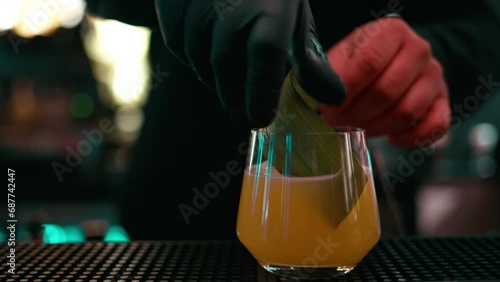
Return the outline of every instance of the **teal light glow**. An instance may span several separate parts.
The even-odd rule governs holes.
[[[62,227],[58,225],[54,224],[44,224],[42,225],[43,229],[43,242],[49,244],[67,243],[68,241],[67,235],[65,229]]]
[[[64,227],[64,230],[66,234],[67,238],[67,243],[78,243],[85,242],[86,240],[85,235],[81,227],[76,225],[68,225]]]
[[[368,148],[366,149],[367,155],[368,165],[369,169],[372,173],[373,170],[372,165],[372,156],[369,149]]]
[[[130,242],[130,239],[126,231],[120,226],[116,225],[111,225],[108,229],[105,235],[104,240],[106,242]]]

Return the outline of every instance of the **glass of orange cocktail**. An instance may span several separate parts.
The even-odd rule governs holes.
[[[268,271],[282,276],[300,278],[323,278],[339,276],[348,273],[361,261],[380,239],[380,225],[378,208],[364,130],[355,128],[335,128],[331,133],[292,133],[270,132],[262,129],[252,131],[249,144],[247,162],[242,188],[237,221],[237,234],[239,239],[261,266]]]

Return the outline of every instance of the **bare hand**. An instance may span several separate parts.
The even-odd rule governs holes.
[[[431,138],[435,141],[444,135],[449,127],[450,115],[448,92],[441,65],[433,56],[430,44],[416,33],[401,19],[392,17],[379,19],[361,26],[346,37],[327,52],[328,59],[345,84],[347,91],[347,98],[341,106],[321,105],[322,118],[333,126],[345,125],[359,127],[365,129],[368,136],[388,135],[389,142],[396,146],[415,147],[415,141]]]

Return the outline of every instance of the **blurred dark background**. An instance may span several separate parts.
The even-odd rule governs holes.
[[[85,15],[85,0],[64,1],[64,5],[49,9],[40,5],[43,1],[0,1],[0,161],[2,167],[16,170],[16,215],[18,219],[18,240],[42,240],[49,243],[64,242],[79,242],[91,239],[114,241],[128,241],[127,231],[120,226],[114,201],[118,182],[122,179],[129,150],[140,131],[143,119],[143,106],[148,98],[148,91],[161,75],[148,61],[150,31],[145,28],[132,26],[110,20],[91,18]],[[409,160],[414,151],[391,147],[382,139],[370,139],[382,219],[382,229],[385,236],[398,236],[404,234],[433,235],[482,234],[498,231],[500,227],[500,185],[498,169],[500,158],[498,141],[500,96],[495,92],[472,117],[461,117],[460,124],[455,123],[451,134],[434,149],[434,153],[422,163],[412,164],[413,171],[400,182],[391,184],[387,179],[387,172],[399,170],[403,159]],[[5,235],[1,228],[0,241],[5,241]]]
[[[142,122],[141,108],[147,97],[150,75],[147,57],[149,34],[147,29],[129,26],[117,22],[89,18],[85,16],[86,3],[82,0],[71,0],[51,7],[43,1],[0,1],[0,160],[2,167],[15,169],[18,228],[18,240],[41,239],[49,242],[82,240],[93,237],[104,239],[127,240],[126,234],[117,221],[117,212],[113,204],[114,186],[121,178],[129,145],[135,140]],[[0,241],[5,240],[5,235],[0,232]]]

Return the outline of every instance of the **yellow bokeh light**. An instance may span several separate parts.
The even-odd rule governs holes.
[[[72,28],[79,24],[85,15],[86,3],[84,0],[0,0],[0,31],[11,30],[20,36],[26,38],[31,38],[38,35],[43,36],[47,36],[51,34],[60,27],[68,28]]]
[[[5,31],[14,28],[19,20],[23,4],[23,1],[9,0],[0,0],[0,31]]]
[[[96,79],[100,81],[110,92],[112,103],[119,107],[139,107],[145,102],[149,90],[150,80],[150,67],[148,59],[149,45],[151,32],[148,28],[129,25],[113,20],[101,19],[88,16],[90,28],[85,32],[84,39],[84,44],[87,55],[95,64],[93,68]]]

